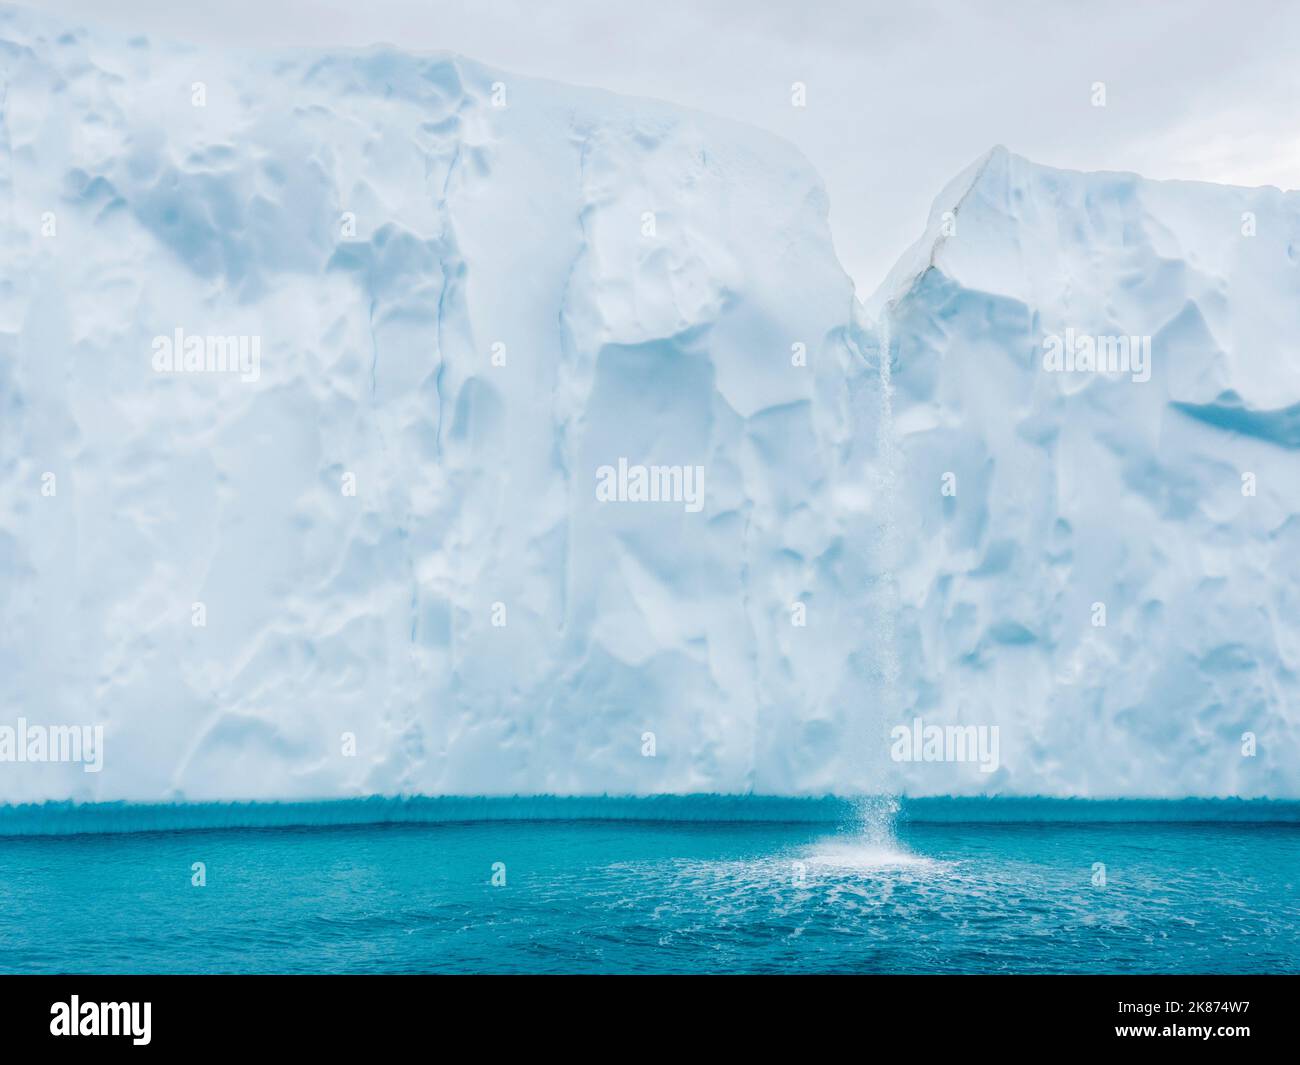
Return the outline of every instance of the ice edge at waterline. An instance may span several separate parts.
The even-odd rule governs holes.
[[[638,797],[497,796],[381,797],[294,802],[178,803],[162,804],[56,802],[0,806],[0,836],[40,836],[171,831],[493,821],[542,821],[605,820],[673,822],[730,822],[841,823],[851,821],[862,800],[831,796],[816,798],[699,794]],[[899,820],[924,823],[987,823],[1216,822],[1300,824],[1300,801],[1260,799],[1152,799],[1136,798],[1100,799],[1024,797],[922,797],[897,799]]]

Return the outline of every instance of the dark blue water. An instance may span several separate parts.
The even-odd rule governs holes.
[[[12,972],[1300,972],[1300,826],[1281,824],[903,824],[894,842],[871,844],[823,825],[604,821],[496,822],[190,831],[0,839],[0,969]],[[207,886],[190,885],[195,862],[206,863]],[[505,886],[492,886],[494,863],[504,863]]]

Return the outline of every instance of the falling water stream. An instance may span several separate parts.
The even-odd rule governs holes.
[[[892,336],[892,304],[885,303],[877,326],[878,354],[878,402],[873,507],[876,520],[876,574],[872,627],[876,656],[877,692],[875,712],[869,715],[871,733],[865,737],[869,751],[882,750],[889,720],[895,719],[899,703],[899,662],[896,644],[897,588],[895,573],[898,549],[895,513],[898,455],[894,431],[891,352]],[[865,797],[857,805],[858,832],[869,849],[897,850],[894,828],[900,804],[893,795],[879,794]],[[869,766],[876,764],[869,754],[865,759]]]

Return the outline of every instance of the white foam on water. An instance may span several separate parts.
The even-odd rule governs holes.
[[[857,804],[857,814],[854,834],[837,836],[817,843],[813,851],[805,860],[812,868],[855,871],[897,868],[938,868],[942,863],[911,852],[896,839],[895,826],[901,803],[893,796],[884,795],[862,798]]]
[[[856,840],[819,842],[814,852],[804,859],[810,867],[824,870],[869,871],[899,868],[937,869],[943,864],[930,858],[912,853],[902,846]]]

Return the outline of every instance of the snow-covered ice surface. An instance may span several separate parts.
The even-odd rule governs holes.
[[[869,303],[872,316],[891,325],[898,488],[899,667],[913,711],[927,722],[1001,723],[1001,768],[986,781],[989,791],[1067,795],[1297,795],[1300,787],[1300,193],[1149,180],[1130,174],[1081,174],[1046,168],[996,149],[938,197],[927,232]],[[1150,336],[1149,375],[1047,372],[1048,339],[1068,332],[1098,337]],[[949,764],[910,765],[912,790],[942,791],[954,775]],[[957,494],[943,495],[943,475],[952,473]]]
[[[1056,171],[995,151],[940,195],[928,232],[864,308],[833,254],[820,180],[790,146],[760,131],[654,103],[515,77],[467,60],[380,48],[341,53],[237,54],[116,38],[0,8],[0,723],[102,724],[105,765],[0,763],[0,801],[301,799],[376,794],[686,794],[1299,795],[1300,543],[1300,196]],[[1042,337],[1066,332],[1152,336],[1151,380],[1044,372]],[[891,762],[889,728],[913,720],[1000,726],[999,765]],[[627,464],[703,467],[703,504],[597,501],[598,468]],[[258,338],[258,375],[155,372],[154,340],[184,335]]]

